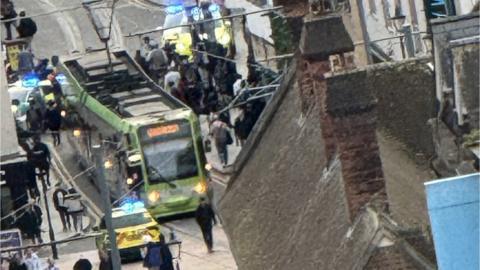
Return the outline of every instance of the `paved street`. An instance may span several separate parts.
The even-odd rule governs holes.
[[[32,43],[33,52],[38,59],[49,58],[53,55],[67,57],[84,54],[89,48],[96,49],[103,47],[89,20],[86,11],[81,6],[81,0],[41,0],[37,1],[25,0],[17,0],[16,5],[17,9],[24,8],[29,15],[44,13],[57,9],[73,8],[73,10],[55,13],[51,15],[36,17],[38,31]],[[197,269],[200,264],[202,269],[210,270],[219,269],[236,269],[235,262],[232,257],[227,239],[222,229],[221,225],[214,228],[214,254],[208,254],[199,228],[193,218],[184,218],[179,220],[169,221],[167,225],[174,228],[177,236],[182,242],[182,257],[180,263],[181,269]],[[126,48],[132,53],[139,47],[140,38],[124,38],[123,35],[138,31],[155,28],[162,25],[165,14],[162,8],[147,1],[137,0],[133,1],[121,0],[116,7],[110,44],[112,49]],[[48,142],[55,160],[54,179],[64,179],[68,185],[77,188],[89,205],[89,217],[84,217],[85,227],[92,226],[102,213],[100,194],[87,178],[87,174],[77,175],[83,171],[78,166],[67,139],[73,131],[63,131],[63,144],[57,148],[52,146],[50,136],[45,136],[44,141]],[[81,257],[85,257],[98,265],[98,257],[93,238],[58,245],[60,259],[58,263],[60,269],[71,269],[73,263]],[[63,232],[58,213],[50,206],[56,240],[64,239],[73,236],[73,232]],[[216,178],[214,182],[215,197],[217,201],[221,196],[225,187],[224,180]],[[223,170],[213,146],[212,152],[207,154],[208,160],[216,169]],[[138,269],[142,268],[140,261],[124,265],[121,269]],[[229,149],[231,162],[241,149],[233,144]],[[205,116],[201,118],[203,136],[208,136],[208,124]],[[44,247],[37,253],[43,258],[51,255],[49,247]],[[42,227],[44,241],[48,240],[48,227],[45,221]],[[108,10],[98,10],[99,16],[103,18],[108,18]],[[50,201],[53,190],[49,190],[47,194]],[[159,34],[152,34],[151,37],[159,37]]]

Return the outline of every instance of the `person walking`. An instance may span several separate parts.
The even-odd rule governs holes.
[[[61,113],[59,111],[57,107],[57,104],[52,100],[51,99],[48,103],[48,108],[46,112],[44,117],[46,126],[51,132],[54,146],[56,146],[60,145],[61,141],[60,136],[60,129],[62,121]]]
[[[25,260],[24,259],[25,265],[26,265],[28,270],[43,270],[41,267],[41,262],[37,254],[32,251],[31,249],[27,249]]]
[[[9,0],[2,0],[1,3],[0,7],[1,11],[1,20],[9,20],[13,19],[17,17],[17,14],[14,8],[14,4]],[[5,40],[11,40],[12,38],[12,34],[11,27],[12,23],[16,28],[16,21],[7,21],[9,22],[4,22],[4,23],[6,30],[6,36]]]
[[[160,234],[159,239],[160,253],[161,257],[161,261],[160,270],[174,270],[173,261],[173,257],[169,248],[167,244],[166,243],[165,238],[163,234]]]
[[[41,228],[40,228],[42,221],[42,215],[41,210],[36,208],[33,202],[30,202],[31,205],[27,206],[25,210],[21,215],[17,217],[16,223],[17,227],[31,239],[34,244],[39,243],[43,243],[43,239],[41,237]]]
[[[50,152],[47,146],[41,142],[39,135],[34,138],[34,145],[32,149],[32,160],[39,176],[43,177],[45,176],[44,180],[46,181],[47,188],[50,188],[50,171],[51,157]]]
[[[37,26],[35,22],[30,18],[26,18],[26,13],[23,9],[19,13],[19,15],[20,19],[19,24],[17,27],[17,31],[19,35],[19,38],[23,38],[26,42],[26,49],[30,50],[33,37],[37,31]]]
[[[75,231],[81,233],[83,229],[83,215],[85,207],[82,201],[81,200],[81,195],[77,193],[74,189],[70,189],[69,194],[64,197],[64,206],[67,207],[67,212],[72,218]]]
[[[64,205],[65,197],[68,193],[65,189],[60,186],[58,186],[55,190],[53,194],[53,201],[55,209],[58,211],[63,227],[63,231],[66,232],[69,230],[71,230],[71,226],[70,217],[67,211],[68,208]]]
[[[217,223],[214,212],[211,206],[204,197],[200,197],[200,203],[196,210],[195,215],[195,219],[201,230],[205,243],[207,247],[208,253],[213,253],[213,240],[212,231],[213,225],[216,225]]]
[[[228,150],[227,146],[233,143],[233,140],[228,130],[228,127],[226,123],[217,118],[212,122],[211,127],[211,136],[213,137],[219,158],[224,168],[228,163]]]

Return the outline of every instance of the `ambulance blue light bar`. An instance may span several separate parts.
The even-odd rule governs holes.
[[[33,73],[28,73],[30,74],[26,74],[22,80],[22,86],[26,88],[34,88],[38,86],[38,84],[40,81],[37,75]]]
[[[121,204],[120,208],[126,213],[133,213],[133,212],[141,210],[145,208],[143,201],[130,199],[127,199]]]
[[[176,14],[182,12],[183,12],[184,9],[182,5],[170,5],[172,6],[168,6],[166,9],[167,14],[172,14],[170,15]]]

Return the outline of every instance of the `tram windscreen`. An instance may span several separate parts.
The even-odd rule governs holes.
[[[198,175],[194,145],[190,130],[190,126],[187,121],[186,123],[180,123],[151,127],[141,130],[141,137],[143,137],[143,152],[148,174],[149,183],[168,182],[184,179]]]

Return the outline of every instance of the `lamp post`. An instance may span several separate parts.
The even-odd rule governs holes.
[[[92,148],[95,159],[96,164],[97,172],[96,178],[98,178],[98,182],[100,186],[101,196],[103,200],[105,217],[105,224],[108,231],[109,242],[110,242],[111,253],[112,269],[121,269],[121,262],[116,242],[116,234],[113,228],[112,221],[112,213],[110,197],[109,190],[106,183],[104,171],[103,150],[100,145],[94,145]]]
[[[82,4],[88,10],[89,17],[100,40],[104,43],[108,59],[108,71],[112,73],[112,63],[111,59],[110,50],[108,43],[110,39],[114,12],[115,5],[119,0],[113,0],[111,8],[110,20],[108,22],[104,20],[95,12],[92,10],[94,9],[92,4],[96,3],[103,2],[102,0],[83,0]],[[105,8],[104,6],[100,8]]]
[[[47,194],[47,188],[45,176],[45,172],[40,171],[37,175],[40,179],[41,180],[44,198],[45,207],[46,211],[48,224],[49,228],[49,236],[51,244],[52,253],[53,259],[58,259],[58,253],[57,248],[55,242],[55,235],[53,229],[49,207],[48,203]]]

